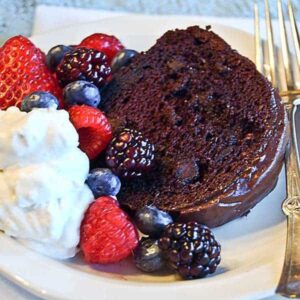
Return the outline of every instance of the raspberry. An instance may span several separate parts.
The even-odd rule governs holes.
[[[168,264],[172,269],[177,271],[183,278],[188,279],[202,278],[209,274],[214,273],[221,260],[220,254],[221,248],[220,244],[215,239],[213,234],[209,228],[196,222],[191,222],[187,223],[174,223],[167,225],[158,243],[159,247],[163,252]]]
[[[110,35],[99,33],[95,33],[85,38],[80,44],[81,47],[84,47],[92,49],[97,50],[106,54],[108,61],[109,65],[110,64],[112,60],[120,50],[124,49],[124,47],[120,41],[115,37]]]
[[[144,138],[140,132],[136,130],[125,128],[112,140],[107,149],[106,154],[106,164],[111,168],[113,172],[121,177],[126,178],[130,178],[139,177],[148,172],[153,167],[154,157],[154,145],[150,143],[148,139]]]
[[[98,263],[102,264],[115,263],[129,256],[136,247],[138,243],[138,233],[134,226],[130,221],[127,215],[119,207],[116,201],[110,197],[101,197],[91,204],[86,213],[83,221],[81,225],[80,236],[80,246],[83,252],[85,260],[89,263]]]
[[[20,107],[23,98],[35,91],[40,91],[49,92],[54,95],[60,100],[62,99],[62,92],[55,77],[51,73],[46,66],[45,61],[45,54],[26,38],[22,36],[15,36],[6,41],[4,45],[0,49],[0,109],[5,109],[11,106],[16,106]]]
[[[104,86],[106,80],[109,76],[111,74],[111,70],[108,64],[106,55],[103,53],[96,50],[81,47],[73,51],[66,53],[59,65],[57,66],[56,71],[57,77],[61,86],[64,86],[71,82],[79,80],[85,80],[90,82],[94,84],[98,87]]]
[[[79,134],[79,146],[82,151],[86,153],[89,159],[93,159],[97,157],[106,147],[112,138],[112,131],[111,126],[104,114],[99,110],[93,107],[82,105],[83,106],[73,105],[69,110],[70,120]]]

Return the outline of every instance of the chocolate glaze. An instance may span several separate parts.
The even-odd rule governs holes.
[[[185,221],[198,220],[211,227],[219,226],[239,217],[247,215],[250,210],[273,190],[277,182],[279,174],[283,165],[285,150],[289,135],[289,130],[287,117],[285,115],[285,122],[286,126],[278,145],[273,145],[273,148],[268,149],[273,153],[274,147],[277,151],[273,160],[268,156],[269,160],[265,165],[265,171],[263,172],[250,175],[250,180],[246,187],[245,186],[233,185],[227,191],[203,205],[183,210],[177,212],[177,220]]]
[[[178,220],[197,220],[212,227],[217,226],[243,215],[271,191],[275,184],[282,165],[287,141],[287,120],[278,93],[262,75],[257,72],[254,64],[234,50],[213,32],[195,26],[184,30],[169,31],[161,37],[151,49],[136,56],[130,65],[119,70],[110,84],[103,92],[102,108],[116,127],[125,126],[138,129],[156,145],[156,167],[146,178],[124,182],[119,198],[122,205],[133,211],[146,204],[153,204],[172,213]]]

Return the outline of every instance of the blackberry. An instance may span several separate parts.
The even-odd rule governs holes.
[[[159,247],[162,251],[169,267],[174,270],[175,270],[185,279],[192,279],[201,278],[215,272],[217,267],[220,262],[221,258],[220,256],[221,248],[220,244],[216,241],[213,234],[209,228],[196,222],[190,222],[188,223],[172,223],[167,226],[158,242]]]
[[[108,64],[106,55],[103,53],[95,50],[82,47],[78,48],[74,51],[66,53],[62,60],[56,69],[57,77],[61,86],[63,87],[72,82],[79,80],[83,80],[88,81],[99,87],[103,86],[107,78],[111,73],[111,69]]]
[[[150,143],[148,139],[143,137],[143,135],[139,131],[132,129],[125,128],[118,134],[114,138],[109,145],[106,152],[106,163],[113,172],[119,176],[123,178],[130,178],[139,177],[148,172],[152,168],[154,160],[154,145]]]

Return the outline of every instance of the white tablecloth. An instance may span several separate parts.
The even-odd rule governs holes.
[[[42,5],[37,7],[35,17],[32,33],[32,35],[41,34],[48,31],[55,30],[62,27],[70,26],[77,24],[96,21],[100,19],[118,16],[127,14],[126,13],[109,11],[95,10],[84,10],[75,8],[74,8],[43,6]],[[31,295],[22,289],[14,285],[4,278],[0,276],[0,300],[38,300],[41,299]],[[200,18],[209,23],[220,23],[250,32],[253,32],[253,22],[251,19],[223,18],[216,18],[211,17],[207,18]],[[265,298],[264,300],[274,300],[285,299],[281,297],[274,296],[269,298]],[[57,18],[57,14],[63,16],[63,18]]]

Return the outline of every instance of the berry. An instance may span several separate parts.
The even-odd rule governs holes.
[[[163,252],[168,264],[172,269],[177,271],[184,279],[192,279],[201,278],[215,272],[218,265],[221,259],[220,255],[221,247],[219,243],[215,239],[213,234],[209,228],[196,222],[191,222],[187,223],[172,223],[167,226],[158,242],[159,247]]]
[[[111,170],[104,168],[98,168],[91,170],[91,171],[88,176],[86,182],[92,191],[96,199],[97,198],[106,195],[115,196],[119,193],[121,185],[121,183],[118,177],[111,172]]]
[[[134,261],[137,268],[145,272],[152,272],[160,270],[164,265],[164,261],[163,257],[162,252],[158,246],[157,240],[152,239],[148,238],[142,238],[139,242],[139,243],[137,247],[134,251]]]
[[[39,49],[35,47],[33,43],[23,36],[15,36],[6,41],[4,45],[0,49],[0,109],[5,109],[11,106],[16,106],[20,107],[23,98],[35,91],[42,91],[49,92],[61,100],[61,89],[58,84],[56,78],[51,73],[46,66],[44,53]]]
[[[100,51],[84,48],[78,48],[71,52],[66,53],[59,65],[57,66],[56,71],[57,77],[61,86],[66,86],[68,83],[79,80],[85,80],[90,82],[94,84],[98,87],[104,86],[106,80],[111,73],[111,70],[108,64],[106,55]]]
[[[89,106],[83,105],[82,106],[74,105],[69,110],[70,120],[79,134],[79,146],[82,151],[86,153],[89,159],[93,159],[97,157],[106,147],[112,138],[112,129],[110,124],[104,114],[99,110],[95,108]]]
[[[73,50],[73,48],[69,46],[62,45],[58,45],[53,47],[48,51],[48,52],[46,56],[46,64],[50,71],[53,72],[54,72],[57,66],[58,66],[65,54]]]
[[[167,225],[173,222],[172,217],[166,212],[162,211],[158,209],[154,206],[144,206],[136,211],[134,220],[135,220],[136,225],[141,232],[152,237],[159,237],[164,229]]]
[[[179,182],[184,185],[188,185],[189,184],[194,183],[198,180],[199,180],[201,174],[199,161],[198,160],[192,157],[188,157],[190,158],[179,159],[176,163],[174,175],[178,181]]]
[[[95,33],[85,38],[80,44],[81,47],[84,47],[102,52],[106,54],[109,65],[110,64],[112,60],[118,52],[124,48],[122,44],[116,37],[109,35],[101,33]]]
[[[138,52],[134,50],[128,49],[124,49],[117,53],[117,54],[112,61],[111,66],[112,72],[114,73],[118,70],[123,66],[129,65],[133,57],[135,57]]]
[[[80,246],[83,252],[85,260],[89,263],[97,263],[104,264],[115,263],[129,256],[136,247],[138,243],[138,236],[137,231],[129,219],[125,212],[120,209],[116,201],[110,197],[101,197],[91,204],[86,213],[80,229]]]
[[[24,98],[21,105],[21,110],[27,112],[31,111],[34,108],[50,108],[57,109],[59,105],[59,102],[55,96],[54,96],[50,93],[41,91],[37,91],[32,93]]]
[[[68,106],[69,106],[77,104],[85,104],[90,106],[97,107],[99,104],[101,99],[99,89],[93,84],[89,82],[81,80],[77,81],[75,81],[70,83],[64,88],[63,93],[64,103]]]
[[[114,173],[123,178],[130,178],[139,177],[146,173],[153,167],[154,157],[154,145],[150,143],[148,139],[144,138],[140,132],[136,130],[125,128],[112,140],[107,149],[106,154],[106,164],[111,168]]]

